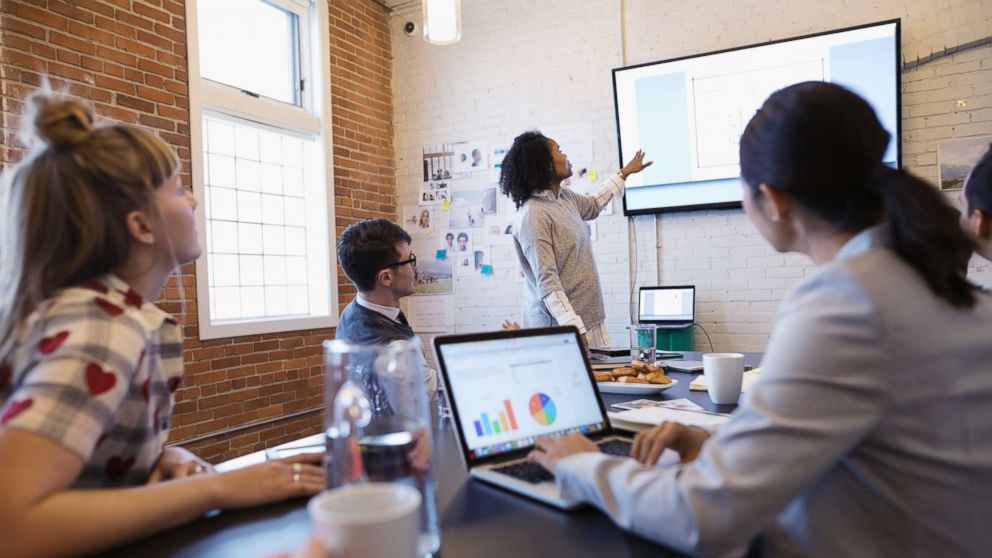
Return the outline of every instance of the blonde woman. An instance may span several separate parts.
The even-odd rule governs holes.
[[[298,460],[275,461],[225,474],[213,473],[210,466],[186,450],[165,446],[174,397],[182,376],[181,331],[176,320],[153,304],[174,268],[200,256],[194,220],[195,197],[180,183],[178,158],[173,150],[154,134],[126,125],[95,126],[92,111],[80,101],[49,93],[36,93],[26,101],[30,152],[4,175],[0,193],[0,372],[0,495],[0,537],[4,547],[25,555],[90,554],[185,523],[215,508],[240,508],[318,492],[325,485],[321,467]]]

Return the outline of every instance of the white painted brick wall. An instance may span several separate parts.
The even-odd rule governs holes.
[[[594,166],[604,174],[617,168],[616,134],[610,69],[620,66],[688,55],[893,18],[902,18],[902,54],[907,61],[987,36],[992,32],[992,2],[981,0],[879,0],[870,3],[808,0],[741,2],[730,0],[463,0],[463,40],[454,46],[436,47],[402,34],[402,23],[421,18],[416,8],[395,14],[392,23],[395,140],[399,206],[416,204],[422,145],[461,140],[487,140],[490,144],[507,143],[524,129],[591,121],[594,135]],[[763,350],[777,308],[796,283],[815,271],[804,256],[776,254],[751,226],[740,210],[712,210],[635,218],[637,246],[636,284],[696,284],[698,321],[707,329],[717,350]],[[903,157],[906,168],[933,182],[937,179],[937,143],[944,138],[992,134],[992,48],[982,47],[943,58],[903,74]],[[497,328],[503,319],[519,317],[521,285],[512,281],[515,255],[509,246],[494,250],[494,277],[455,277],[455,332]],[[629,313],[630,237],[618,204],[614,215],[601,218],[594,250],[603,284],[609,330],[615,341],[625,343]],[[971,270],[975,280],[992,281],[992,267],[976,257]],[[480,173],[467,183],[470,188],[488,185],[488,177]],[[708,348],[705,337],[696,330],[695,347]],[[968,106],[958,110],[956,100],[965,100]]]

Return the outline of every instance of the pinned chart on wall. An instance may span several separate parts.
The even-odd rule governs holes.
[[[400,303],[412,329],[416,332],[445,332],[450,330],[454,323],[454,308],[452,296],[431,296],[409,297],[403,298]]]

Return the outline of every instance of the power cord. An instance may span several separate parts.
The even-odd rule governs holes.
[[[714,352],[714,348],[711,339],[709,335],[706,331],[700,324],[696,323],[695,322],[694,327],[698,327],[704,334],[705,335],[709,345],[710,352]]]

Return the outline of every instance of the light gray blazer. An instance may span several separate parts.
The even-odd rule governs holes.
[[[632,460],[585,452],[560,460],[556,480],[564,495],[583,498],[604,510],[622,527],[685,551],[710,556],[741,555],[753,538],[762,533],[767,556],[880,557],[992,556],[992,298],[982,294],[975,310],[957,310],[934,296],[917,274],[885,246],[885,229],[875,227],[853,238],[830,264],[797,287],[780,310],[766,353],[759,382],[748,392],[740,409],[705,445],[698,459],[685,467],[663,470],[642,467]]]

